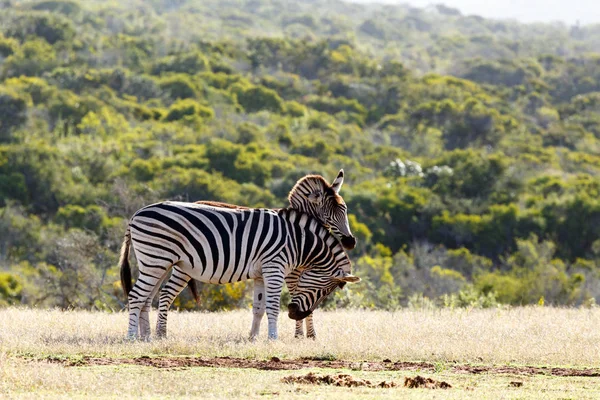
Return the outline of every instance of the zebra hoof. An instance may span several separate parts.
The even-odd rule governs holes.
[[[316,340],[316,335],[307,335],[308,340],[309,339]]]
[[[158,339],[162,340],[167,338],[166,332],[157,332],[156,337]]]

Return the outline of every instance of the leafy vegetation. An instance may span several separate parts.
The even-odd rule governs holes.
[[[215,200],[257,207],[282,207],[294,182],[306,173],[319,173],[330,179],[342,166],[348,174],[343,191],[359,246],[350,255],[363,282],[349,291],[337,291],[325,307],[393,308],[418,304],[489,307],[498,303],[592,305],[600,298],[600,26],[526,25],[467,16],[441,5],[424,11],[406,6],[362,5],[333,1],[288,2],[279,0],[79,1],[65,0],[5,1],[0,8],[0,303],[119,310],[123,305],[116,270],[117,254],[127,218],[142,205],[163,199]],[[204,309],[228,309],[247,305],[248,287],[240,285],[203,287]],[[184,308],[195,307],[186,294],[175,305]]]

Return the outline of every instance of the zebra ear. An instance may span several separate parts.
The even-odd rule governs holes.
[[[348,276],[336,277],[335,279],[341,282],[356,283],[361,281],[361,278],[351,275],[346,275]]]
[[[317,191],[317,192],[310,193],[307,197],[310,202],[317,204],[321,202],[322,194],[323,196],[322,192]]]
[[[336,178],[331,185],[331,188],[338,194],[342,186],[344,179],[344,171],[345,170],[341,169],[338,174]]]

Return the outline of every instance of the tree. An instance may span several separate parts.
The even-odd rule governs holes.
[[[30,96],[22,95],[11,89],[0,87],[0,142],[6,142],[11,140],[13,131],[24,124],[27,120],[27,110],[32,102]]]
[[[193,100],[189,99],[184,99],[176,102],[171,106],[167,114],[164,119],[166,121],[171,121],[180,120],[192,117],[199,117],[205,119],[209,119],[214,117],[214,111],[209,107],[200,104]]]
[[[75,36],[75,30],[73,22],[62,15],[43,12],[29,12],[25,13],[17,13],[13,15],[9,25],[5,29],[5,35],[16,38],[23,43],[29,35],[34,35],[45,40],[48,43],[52,45],[60,41],[66,42],[72,40]]]
[[[199,89],[196,83],[188,76],[184,74],[176,74],[161,79],[160,83],[160,87],[172,100],[192,98],[197,98],[199,94]]]
[[[24,75],[31,76],[39,76],[43,73],[51,70],[57,66],[56,54],[53,47],[40,39],[35,41],[29,41],[22,45],[20,49],[5,60],[3,67],[3,75],[7,77],[12,77]]]
[[[284,110],[284,105],[282,100],[275,91],[260,86],[258,87],[246,87],[239,85],[234,85],[231,90],[236,96],[238,103],[243,107],[246,112],[250,113],[265,110],[277,113],[282,113]]]
[[[23,294],[23,285],[18,277],[10,273],[4,272],[0,272],[0,307],[5,306],[19,304],[21,301]]]

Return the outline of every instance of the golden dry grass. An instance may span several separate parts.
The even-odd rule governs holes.
[[[563,378],[540,376],[477,375],[455,374],[444,371],[434,374],[418,374],[451,383],[454,388],[445,390],[394,388],[389,389],[353,388],[291,384],[281,383],[284,376],[305,374],[309,371],[269,371],[211,368],[165,369],[131,366],[79,367],[64,367],[56,364],[32,363],[16,359],[9,359],[0,364],[0,398],[17,399],[91,398],[124,399],[134,398],[239,399],[245,398],[314,399],[455,399],[600,399],[600,388],[595,378]],[[416,376],[415,372],[376,372],[320,370],[311,370],[319,374],[350,373],[355,377],[375,381],[388,380],[402,384],[405,376]],[[510,386],[510,381],[522,381],[524,386],[516,388]]]
[[[600,310],[566,309],[530,307],[498,310],[458,310],[379,312],[353,311],[321,312],[316,313],[318,340],[297,340],[292,337],[293,322],[283,315],[280,320],[281,341],[271,342],[266,339],[266,318],[261,338],[255,344],[246,340],[252,317],[250,310],[221,313],[170,313],[169,339],[147,343],[126,341],[127,317],[125,313],[108,313],[8,308],[0,310],[0,398],[321,398],[328,399],[401,398],[422,399],[427,398],[472,399],[515,398],[528,399],[551,398],[600,398],[600,387],[596,384],[597,378],[532,375],[484,374],[475,375],[453,372],[450,361],[481,364],[508,364],[590,366],[600,366]],[[312,370],[322,374],[347,373],[373,381],[391,380],[402,385],[404,377],[419,374],[450,382],[454,388],[446,390],[408,389],[402,387],[390,389],[348,388],[284,384],[280,381],[284,376],[306,374],[310,370],[290,371],[264,371],[252,369],[208,368],[157,368],[129,365],[73,367],[33,360],[37,358],[90,355],[109,357],[169,355],[178,355],[246,357],[260,359],[276,356],[282,358],[317,357],[335,359],[380,361],[385,358],[404,361],[429,361],[440,365],[436,372],[392,371],[369,372],[361,371]],[[523,381],[523,387],[510,387],[510,381]]]
[[[110,313],[9,308],[0,310],[0,354],[41,356],[46,355],[83,355],[130,356],[158,354],[267,358],[273,356],[289,358],[310,357],[327,357],[351,360],[380,360],[387,358],[394,360],[443,362],[450,361],[493,364],[506,363],[539,365],[599,366],[600,362],[600,309],[572,309],[529,307],[516,309],[415,311],[407,310],[392,312],[352,311],[316,312],[315,319],[318,337],[317,341],[293,339],[293,322],[282,314],[279,322],[280,340],[272,343],[266,339],[266,317],[260,339],[253,344],[247,340],[252,316],[250,310],[221,313],[171,312],[169,322],[169,338],[148,343],[126,341],[127,317],[125,313]]]

